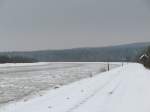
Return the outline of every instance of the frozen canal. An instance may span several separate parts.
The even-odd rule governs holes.
[[[106,71],[108,67],[106,63],[39,63],[35,64],[10,64],[0,65],[0,105],[13,101],[15,101],[26,97],[30,95],[39,94],[40,96],[40,92],[47,89],[57,88],[63,85],[79,80],[83,78],[90,77],[97,74],[98,73]],[[110,69],[111,69],[120,65],[118,64],[110,64]]]

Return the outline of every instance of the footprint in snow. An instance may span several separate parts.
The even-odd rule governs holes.
[[[50,109],[53,107],[49,106],[47,107]]]

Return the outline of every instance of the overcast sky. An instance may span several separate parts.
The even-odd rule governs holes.
[[[113,45],[120,44],[136,42],[150,41],[150,4],[149,0],[0,0],[0,51],[32,50],[51,49],[62,49],[80,47],[89,47]]]

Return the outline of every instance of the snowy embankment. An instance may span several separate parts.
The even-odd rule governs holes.
[[[43,90],[44,91],[62,86],[79,80],[96,75],[107,70],[108,66],[107,63],[95,63],[87,62],[89,63],[77,62],[79,63],[73,62],[56,62],[58,63],[52,62],[48,62],[50,63],[33,63],[13,64],[0,64],[0,107],[5,104],[9,103],[10,102],[15,102],[22,99],[27,100],[29,97],[34,96],[37,94],[43,94]],[[115,64],[110,63],[110,69],[120,66],[119,63],[113,63]]]
[[[14,104],[7,105],[4,107],[0,109],[0,112],[150,112],[150,87],[149,89],[150,81],[150,71],[144,68],[142,65],[138,64],[129,64],[122,67],[120,67],[116,69],[114,69],[109,72],[102,73],[94,77],[85,79],[82,80],[62,87],[58,89],[49,91],[48,93],[43,96],[38,97],[27,101],[18,102]]]

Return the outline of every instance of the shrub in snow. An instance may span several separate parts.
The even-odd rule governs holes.
[[[100,70],[100,74],[102,72],[106,72],[107,71],[106,68],[101,68]]]
[[[139,58],[138,62],[142,63],[145,67],[150,68],[150,48],[149,46]]]

